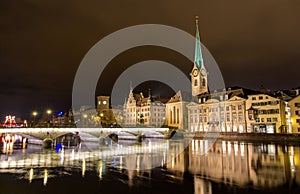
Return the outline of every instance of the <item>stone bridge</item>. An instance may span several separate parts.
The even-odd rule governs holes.
[[[18,134],[29,139],[29,143],[43,144],[42,143],[43,140],[47,140],[52,141],[58,138],[71,133],[78,133],[82,141],[97,141],[101,138],[110,137],[113,135],[119,139],[127,139],[136,140],[140,137],[151,138],[169,138],[169,128],[4,128],[0,129],[0,133],[7,133]]]

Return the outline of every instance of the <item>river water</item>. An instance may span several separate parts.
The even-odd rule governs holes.
[[[32,194],[39,193],[71,194],[82,193],[164,193],[193,193],[197,194],[226,193],[300,193],[300,147],[291,145],[256,143],[249,143],[238,141],[214,141],[195,139],[190,141],[186,140],[166,140],[159,142],[149,139],[141,143],[127,141],[116,143],[110,140],[106,140],[100,143],[83,143],[79,146],[59,149],[44,149],[37,145],[30,145],[25,149],[2,150],[0,157],[0,194],[19,193],[28,193]]]

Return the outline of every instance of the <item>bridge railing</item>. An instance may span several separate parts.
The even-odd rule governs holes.
[[[146,132],[151,131],[166,132],[170,129],[168,128],[2,128],[4,129],[0,129],[0,133],[45,133],[50,132],[48,133],[55,132],[100,132],[102,131],[103,133],[110,132],[118,132],[122,131],[135,132]]]

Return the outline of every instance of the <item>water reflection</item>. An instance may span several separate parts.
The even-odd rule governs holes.
[[[212,194],[212,187],[211,182],[200,178],[200,177],[195,176],[194,179],[194,188],[195,194]]]
[[[293,185],[297,182],[299,185],[300,176],[299,172],[300,168],[299,161],[299,147],[270,144],[255,144],[240,142],[221,141],[216,143],[209,149],[207,153],[202,153],[208,143],[207,140],[192,140],[188,156],[188,157],[183,158],[188,161],[188,170],[190,173],[207,180],[211,180],[231,185],[238,185],[242,187],[251,185],[257,188],[274,188],[286,184]],[[175,170],[179,171],[185,166],[185,160],[176,160],[177,164],[174,166],[181,166],[181,169],[177,167]],[[177,158],[179,159],[183,157],[184,153]],[[170,169],[174,169],[172,163]]]
[[[229,186],[237,186],[240,188],[276,188],[283,185],[287,185],[290,187],[300,184],[300,146],[294,146],[258,143],[248,143],[237,141],[224,141],[210,142],[209,140],[193,139],[185,151],[178,155],[176,154],[179,150],[183,150],[187,142],[181,140],[175,141],[166,141],[165,144],[157,144],[153,141],[140,144],[131,144],[127,146],[110,142],[103,145],[96,144],[84,145],[79,149],[62,149],[58,153],[54,150],[45,150],[37,146],[29,145],[26,151],[15,150],[12,154],[2,154],[0,157],[0,168],[1,172],[12,172],[18,169],[25,169],[26,172],[24,178],[28,179],[29,183],[36,179],[41,179],[44,186],[48,186],[48,181],[58,176],[72,175],[74,171],[78,171],[84,179],[90,173],[98,177],[99,183],[106,179],[110,174],[117,173],[120,178],[113,177],[110,181],[114,181],[119,180],[126,184],[130,187],[138,185],[136,181],[145,182],[157,180],[152,176],[154,168],[151,170],[153,164],[159,164],[159,176],[164,177],[162,181],[169,181],[181,184],[186,180],[185,175],[193,176],[194,193],[213,193],[214,184],[223,184]],[[117,149],[110,149],[113,147]]]

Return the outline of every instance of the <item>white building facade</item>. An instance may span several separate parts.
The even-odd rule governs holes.
[[[162,127],[165,123],[165,108],[166,110],[165,104],[152,98],[150,92],[149,93],[148,97],[145,98],[142,93],[138,94],[134,94],[132,88],[130,88],[130,92],[128,98],[124,104],[123,109],[123,126],[130,127],[142,126],[147,127]]]

